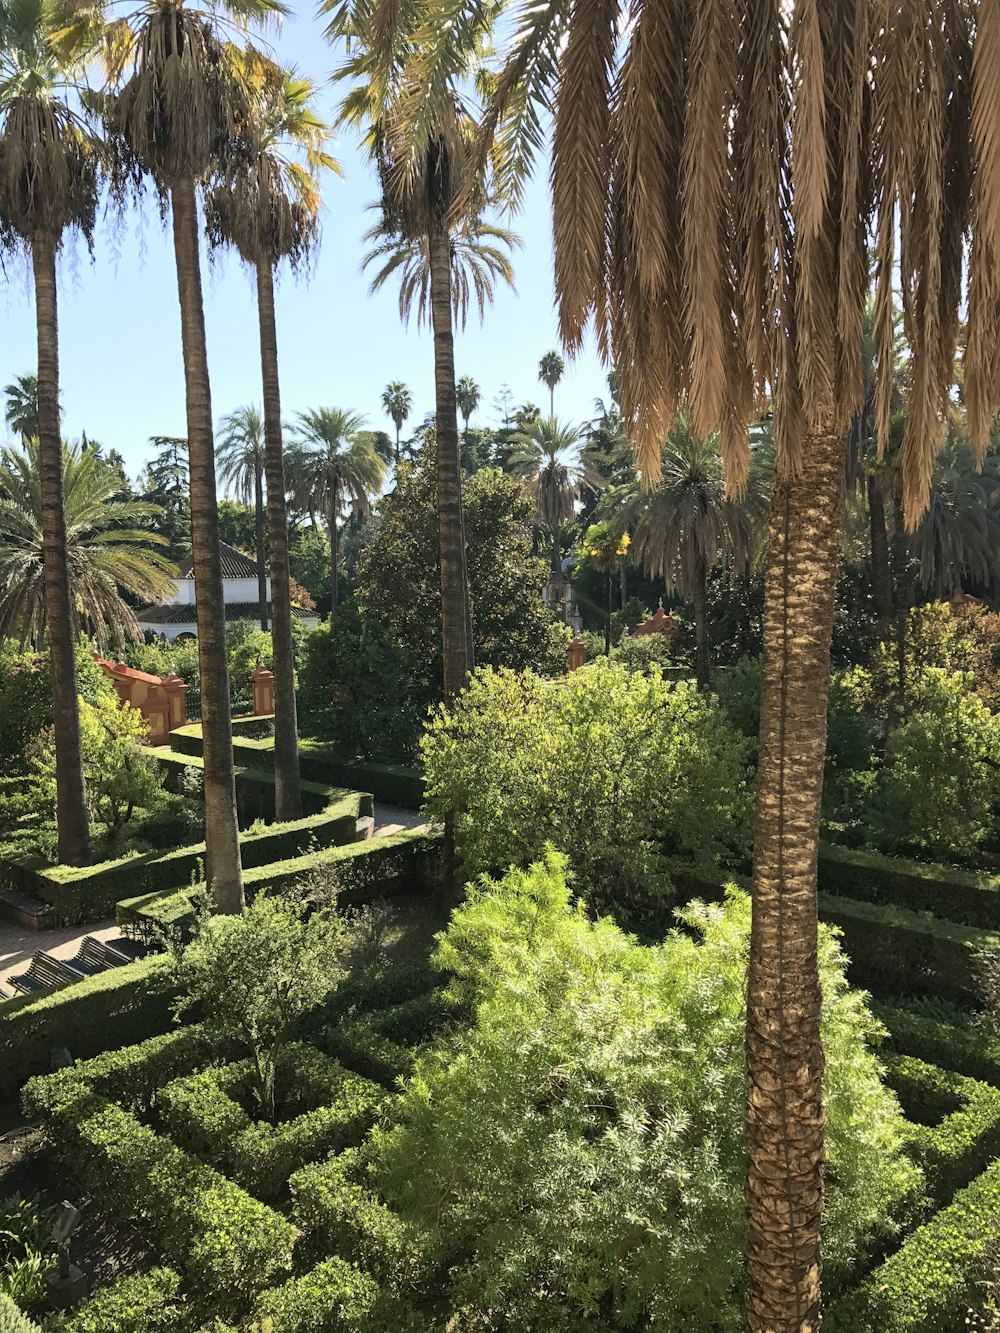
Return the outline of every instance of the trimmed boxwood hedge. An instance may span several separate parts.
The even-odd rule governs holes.
[[[244,891],[249,901],[261,887],[279,893],[317,871],[335,871],[340,882],[339,905],[356,906],[381,898],[406,894],[422,895],[434,890],[438,882],[441,834],[433,830],[405,830],[391,835],[340,846],[324,848],[297,857],[247,870],[244,876]],[[159,929],[189,930],[196,918],[191,895],[204,885],[196,885],[170,893],[148,893],[118,901],[117,918],[122,928],[143,938],[153,938]]]
[[[255,767],[238,766],[234,769],[239,827],[244,829],[260,817],[271,822],[275,816],[275,780],[273,771],[259,765]],[[165,789],[169,791],[181,791],[185,773],[203,774],[204,762],[202,756],[177,753],[160,749],[155,754]],[[301,788],[303,816],[321,814],[331,802],[345,793],[342,787],[321,782],[301,781]],[[370,808],[361,813],[372,813]]]
[[[377,799],[389,804],[417,810],[422,807],[424,799],[424,779],[419,769],[348,758],[338,754],[335,747],[325,742],[304,737],[299,744],[300,771],[302,778],[317,782],[359,788],[373,793]],[[234,730],[234,756],[238,764],[273,770],[274,735],[253,738]],[[202,736],[200,724],[191,724],[171,732],[171,748],[179,754],[202,755]]]
[[[1000,877],[941,865],[927,864],[834,845],[824,845],[820,848],[818,873],[820,891],[879,904],[893,904],[914,911],[927,911],[952,921],[993,931],[1000,931]]]
[[[38,868],[26,863],[5,863],[2,868],[16,888],[52,904],[59,919],[70,924],[98,920],[114,914],[116,903],[127,893],[162,893],[182,888],[203,877],[205,842],[166,852],[153,852],[82,868],[63,866]],[[336,798],[321,813],[256,833],[246,833],[239,839],[243,868],[250,870],[304,855],[314,847],[341,846],[355,842],[357,818],[371,813],[372,805],[370,794],[336,789]]]
[[[962,1027],[947,1023],[892,1005],[875,1003],[872,1007],[888,1031],[885,1047],[1000,1087],[1000,1039],[974,1026]]]
[[[183,1299],[179,1296],[180,1276],[171,1269],[160,1267],[143,1274],[123,1277],[97,1292],[72,1313],[71,1333],[161,1333],[174,1333],[181,1324]]]
[[[372,1329],[368,1319],[379,1296],[379,1288],[372,1278],[341,1258],[334,1256],[324,1260],[309,1272],[263,1294],[249,1326],[251,1330],[269,1328],[274,1333],[352,1333],[361,1328]]]
[[[135,1043],[165,1031],[170,1026],[173,995],[165,980],[166,967],[164,958],[153,956],[97,974],[61,989],[19,997],[0,1003],[0,1096],[13,1096],[29,1077],[50,1070],[52,1051],[65,1048],[75,1058],[92,1056],[109,1045]]]
[[[958,1333],[965,1325],[966,1310],[985,1255],[997,1236],[997,1220],[1000,1216],[1000,1161],[995,1162],[928,1222],[914,1231],[894,1254],[876,1269],[853,1291],[830,1308],[824,1320],[824,1333]]]

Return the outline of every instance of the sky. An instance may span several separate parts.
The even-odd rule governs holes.
[[[186,434],[179,314],[171,238],[152,197],[141,214],[131,214],[123,227],[102,218],[95,235],[93,258],[80,243],[62,252],[59,275],[61,379],[64,433],[70,440],[83,433],[122,453],[129,471],[136,475],[150,455],[149,436]],[[395,286],[369,296],[369,277],[361,273],[362,235],[377,217],[367,209],[377,194],[376,181],[350,132],[342,134],[333,149],[347,176],[324,181],[323,241],[312,272],[296,277],[279,272],[276,306],[283,415],[328,405],[365,413],[370,428],[394,431],[381,408],[381,392],[390,380],[402,380],[412,389],[414,405],[409,425],[417,425],[434,406],[433,353],[430,333],[401,325]],[[547,410],[548,391],[537,379],[539,358],[558,343],[553,297],[550,209],[545,163],[526,193],[524,212],[511,224],[525,243],[515,255],[516,292],[500,289],[481,329],[474,314],[465,332],[456,332],[456,375],[472,375],[483,396],[472,426],[502,425],[492,403],[505,382],[517,403],[532,401]],[[261,397],[256,307],[252,281],[233,254],[202,265],[214,419]],[[34,312],[28,263],[7,261],[0,277],[0,386],[35,367]],[[327,81],[337,57],[324,42],[311,6],[296,4],[273,43],[278,57],[315,79],[321,110],[332,120],[337,94]],[[556,416],[573,423],[591,418],[595,397],[607,397],[605,373],[591,341],[568,367],[555,395]]]

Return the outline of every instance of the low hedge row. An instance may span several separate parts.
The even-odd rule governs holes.
[[[205,1307],[225,1318],[245,1314],[260,1293],[290,1273],[295,1230],[291,1223],[209,1166],[198,1161],[142,1123],[124,1109],[91,1093],[62,1105],[46,1118],[44,1127],[57,1156],[71,1168],[107,1214],[133,1225],[144,1240],[184,1276],[187,1286]]]
[[[247,1077],[248,1062],[203,1071],[164,1086],[157,1100],[157,1110],[175,1142],[221,1168],[252,1194],[269,1201],[284,1193],[289,1177],[303,1165],[358,1143],[374,1123],[385,1097],[382,1087],[348,1072],[326,1056],[326,1090],[324,1102],[289,1121],[277,1124],[253,1120],[230,1094]],[[314,1059],[301,1051],[312,1093],[318,1094],[320,1052]],[[301,1049],[292,1047],[285,1054],[285,1063],[294,1064]],[[287,1086],[290,1092],[296,1087],[294,1077]]]
[[[423,994],[441,984],[441,974],[423,957],[364,971],[344,980],[324,1006],[325,1017],[341,1016],[349,1018],[359,1014],[399,1004]]]
[[[110,1044],[130,1044],[165,1031],[170,1024],[173,994],[167,983],[165,959],[153,956],[103,972],[61,989],[19,997],[0,1003],[0,1097],[13,1096],[29,1077],[51,1069],[53,1052],[67,1050],[74,1059],[92,1056]]]
[[[324,1260],[308,1272],[264,1293],[247,1328],[247,1333],[331,1333],[354,1333],[361,1328],[372,1328],[369,1318],[379,1297],[379,1288],[372,1278],[341,1258],[334,1256]]]
[[[279,893],[313,874],[334,875],[339,883],[338,903],[345,906],[361,905],[382,897],[409,894],[420,895],[433,891],[438,882],[441,834],[426,830],[405,830],[395,834],[340,846],[323,848],[286,860],[246,870],[243,887],[249,900],[261,887]],[[169,893],[146,893],[117,902],[117,919],[123,929],[142,938],[154,938],[159,930],[189,930],[196,917],[191,894],[196,885]]]
[[[324,1032],[322,1040],[329,1051],[351,1069],[391,1090],[397,1086],[399,1080],[412,1071],[414,1055],[412,1049],[402,1045],[380,1032],[369,1014],[329,1027]]]
[[[418,770],[402,766],[348,758],[338,755],[334,746],[319,740],[303,738],[299,747],[300,770],[302,778],[316,782],[359,788],[373,793],[377,799],[390,804],[412,809],[421,809],[424,799],[424,782],[422,773]],[[253,768],[274,769],[274,735],[253,737],[234,729],[234,756],[237,763]],[[191,724],[171,732],[171,748],[179,754],[202,755],[203,746],[201,724]]]
[[[294,1174],[289,1182],[296,1221],[309,1238],[310,1248],[335,1252],[352,1261],[381,1281],[401,1288],[418,1290],[427,1286],[434,1274],[435,1264],[424,1243],[422,1235],[383,1203],[359,1181],[358,1151],[350,1149],[324,1163],[307,1166]]]
[[[27,1317],[13,1301],[4,1293],[0,1291],[0,1333],[40,1333],[39,1326]]]
[[[876,1003],[871,1007],[887,1028],[886,1048],[899,1052],[1000,1087],[1000,1039],[973,1025],[962,1027],[940,1021],[898,1006]]]
[[[273,820],[275,816],[275,773],[264,768],[236,766],[235,773],[238,821],[241,828],[246,828],[257,819]],[[193,773],[201,780],[203,773],[203,758],[199,755],[187,755],[159,749],[156,756],[165,789],[172,791],[183,790],[185,775]],[[319,814],[344,790],[339,786],[303,780],[301,784],[302,809],[304,817]]]
[[[874,1270],[857,1288],[830,1308],[824,1320],[824,1333],[956,1333],[964,1327],[969,1295],[980,1275],[983,1258],[996,1239],[1000,1204],[1000,1161],[995,1162],[923,1226],[917,1228],[891,1257]]]
[[[171,1269],[160,1267],[143,1274],[123,1277],[97,1292],[73,1312],[67,1333],[175,1333],[181,1323],[183,1299],[180,1295],[180,1276]]]
[[[60,922],[74,924],[98,920],[114,913],[116,903],[128,893],[138,889],[144,894],[177,890],[199,879],[204,871],[205,843],[201,843],[167,852],[153,852],[83,868],[62,866],[42,868],[25,863],[5,863],[1,869],[21,891],[51,903]],[[257,833],[245,833],[240,840],[243,868],[250,870],[304,855],[315,846],[345,845],[355,841],[357,818],[371,812],[371,798],[366,793],[343,793],[321,813]]]
[[[941,865],[925,864],[871,852],[824,844],[820,849],[818,873],[820,891],[882,905],[893,904],[914,911],[926,911],[955,922],[988,930],[1000,931],[1000,877]]]
[[[1000,1089],[914,1058],[889,1052],[885,1057],[890,1082],[899,1097],[909,1124],[907,1128],[907,1147],[924,1170],[928,1190],[938,1206],[949,1201],[955,1192],[984,1170],[1000,1152]]]

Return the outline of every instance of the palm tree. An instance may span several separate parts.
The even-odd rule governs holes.
[[[598,484],[586,461],[579,456],[580,431],[551,417],[533,422],[528,429],[514,437],[514,449],[508,462],[508,469],[531,486],[540,524],[552,535],[550,578],[554,587],[562,584],[561,529],[574,518],[576,504],[584,487],[596,488]]]
[[[924,589],[943,599],[962,591],[963,580],[989,584],[1000,574],[1000,456],[989,454],[983,461],[981,471],[977,472],[973,452],[967,440],[951,438],[938,458],[931,483],[928,509],[917,528],[908,538],[908,546],[919,567],[920,582]]]
[[[477,408],[481,400],[481,391],[477,383],[469,376],[462,376],[456,384],[456,401],[458,409],[463,418],[465,443],[465,450],[468,454],[468,434],[470,418]]]
[[[565,369],[564,361],[557,351],[551,350],[542,356],[539,365],[539,380],[547,386],[550,392],[550,417],[554,417],[554,389],[562,377]]]
[[[710,571],[720,567],[732,573],[742,572],[752,564],[760,545],[767,510],[767,469],[751,466],[746,492],[739,502],[727,495],[717,434],[704,441],[693,435],[688,418],[682,412],[666,440],[661,457],[661,479],[652,493],[635,487],[632,499],[624,506],[614,522],[619,531],[633,525],[633,556],[651,577],[664,577],[667,594],[675,593],[693,604],[696,642],[696,678],[699,688],[706,691],[710,686],[711,658],[707,618],[707,588]]]
[[[121,165],[149,173],[163,199],[170,203],[181,322],[190,477],[192,558],[195,581],[204,760],[206,835],[206,874],[216,911],[241,913],[244,901],[235,794],[222,569],[219,538],[211,396],[204,322],[196,190],[237,142],[236,132],[252,114],[246,57],[226,40],[231,25],[264,21],[285,11],[279,0],[213,0],[196,9],[179,0],[148,0],[108,23],[109,0],[59,0],[66,36],[79,34],[101,44],[110,93],[101,99],[104,121]],[[270,63],[259,58],[254,69],[266,70]]]
[[[30,251],[35,293],[38,365],[33,386],[28,376],[14,383],[18,402],[8,399],[8,425],[14,407],[18,425],[38,436],[42,500],[43,562],[55,724],[58,854],[61,863],[86,864],[91,854],[75,667],[72,604],[62,481],[62,445],[60,427],[56,255],[66,230],[74,227],[89,239],[93,230],[103,146],[82,125],[66,100],[69,78],[48,37],[41,0],[9,0],[0,9],[0,245]]]
[[[396,433],[395,448],[395,460],[398,464],[400,453],[400,433],[403,424],[409,416],[412,406],[412,394],[405,384],[398,381],[388,383],[382,395],[382,406],[386,413],[393,421]]]
[[[479,146],[480,162],[492,156],[499,189],[516,202],[541,145],[540,117],[553,114],[552,183],[556,287],[562,344],[574,351],[594,318],[601,347],[619,371],[622,407],[641,471],[656,480],[662,443],[685,393],[695,434],[705,438],[717,427],[730,488],[739,494],[751,459],[746,428],[772,387],[776,454],[767,560],[752,929],[747,990],[747,1319],[751,1333],[800,1333],[820,1325],[824,1131],[816,879],[829,672],[848,425],[862,401],[861,335],[873,244],[876,290],[875,437],[888,440],[892,401],[893,292],[901,290],[909,348],[908,408],[900,454],[904,520],[913,528],[926,509],[933,459],[941,440],[961,312],[969,311],[964,381],[973,450],[981,458],[1000,402],[1000,116],[994,65],[995,15],[985,0],[959,0],[946,6],[819,5],[812,0],[587,5],[555,0],[519,8],[508,60],[495,77]],[[493,8],[468,0],[383,7],[381,75],[402,77],[412,91],[395,135],[397,155],[410,167],[426,152],[451,70],[492,35]],[[389,29],[400,32],[419,21],[420,50],[412,57]]]
[[[386,464],[376,448],[369,432],[364,432],[365,417],[340,409],[322,408],[298,414],[295,445],[289,461],[289,474],[298,507],[313,512],[324,512],[327,521],[330,551],[330,571],[331,621],[335,618],[338,601],[339,517],[342,506],[347,502],[358,512],[366,512],[371,496],[379,491],[385,478]]]
[[[607,520],[588,526],[583,539],[583,548],[595,569],[604,577],[604,627],[605,655],[609,655],[611,646],[611,591],[613,575],[620,570],[620,563],[627,554],[630,542],[628,534],[615,530]]]
[[[453,88],[437,107],[434,132],[419,160],[409,173],[393,160],[391,124],[405,98],[397,86],[395,102],[381,100],[377,84],[369,80],[345,100],[344,118],[368,126],[369,139],[379,167],[383,190],[383,219],[364,239],[375,244],[363,264],[380,264],[370,289],[377,290],[393,275],[400,279],[400,312],[405,321],[415,311],[418,323],[429,322],[434,334],[436,410],[435,417],[436,473],[441,581],[444,693],[447,701],[458,693],[473,666],[472,608],[469,595],[462,504],[462,473],[458,434],[454,350],[454,323],[464,328],[471,300],[476,301],[481,319],[498,278],[513,285],[513,271],[506,251],[521,242],[509,231],[481,221],[482,192],[456,217],[460,191],[468,182],[465,165],[471,157],[477,126]],[[360,55],[346,68],[362,80],[370,70],[371,52],[364,40],[368,24],[362,22]]]
[[[4,388],[6,403],[4,416],[8,428],[25,439],[38,436],[38,383],[36,375],[28,374],[18,376]]]
[[[258,603],[261,630],[267,631],[269,626],[265,545],[264,482],[265,456],[264,423],[260,412],[255,406],[243,406],[223,418],[216,444],[218,474],[224,485],[233,488],[240,503],[253,506],[255,517],[255,551],[258,570]]]
[[[119,499],[121,483],[119,471],[102,460],[97,453],[79,446],[62,446],[62,479],[71,597],[71,628],[74,640],[82,631],[95,638],[100,646],[143,640],[133,609],[121,596],[122,591],[143,602],[159,602],[173,595],[177,569],[164,554],[165,540],[148,530],[161,511],[154,503]],[[0,452],[0,641],[11,636],[39,647],[47,633],[47,600],[45,596],[41,445],[35,437],[19,448],[9,447]]]
[[[221,176],[206,198],[206,217],[210,242],[232,244],[256,277],[263,394],[263,464],[267,479],[267,510],[271,583],[271,622],[274,680],[276,815],[279,820],[297,819],[302,814],[290,584],[290,564],[274,295],[274,270],[284,259],[296,270],[314,250],[319,238],[319,193],[315,178],[321,169],[340,170],[326,152],[328,129],[314,112],[312,83],[296,74],[286,71],[264,80],[254,112],[243,133],[244,147],[236,166]],[[258,564],[263,568],[263,522],[258,509]]]

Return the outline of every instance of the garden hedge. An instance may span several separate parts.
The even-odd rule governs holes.
[[[334,1256],[321,1261],[313,1270],[263,1294],[248,1327],[249,1333],[267,1329],[274,1333],[353,1333],[361,1327],[369,1328],[368,1317],[379,1297],[379,1288],[372,1278],[341,1258]]]
[[[181,1280],[179,1274],[168,1268],[160,1267],[146,1273],[123,1277],[97,1292],[73,1312],[69,1333],[175,1333],[181,1322],[182,1299],[179,1294]]]
[[[57,1157],[69,1166],[107,1214],[129,1224],[186,1279],[187,1286],[207,1308],[225,1318],[245,1313],[262,1291],[290,1273],[295,1230],[291,1223],[209,1166],[193,1158],[122,1108],[91,1093],[54,1108],[44,1125]]]
[[[0,868],[18,890],[52,904],[60,921],[73,924],[97,920],[114,914],[116,903],[127,894],[164,893],[198,881],[203,875],[205,844],[201,843],[167,852],[153,852],[81,868],[65,866],[47,867],[28,862],[4,863]],[[337,789],[334,800],[321,813],[256,833],[245,833],[239,841],[244,869],[251,870],[306,855],[312,848],[349,845],[355,841],[357,819],[372,812],[372,797],[368,794]]]
[[[261,767],[238,767],[234,769],[235,777],[238,821],[241,829],[248,827],[258,818],[271,821],[275,818],[275,780],[273,772]],[[164,786],[169,791],[182,791],[185,773],[203,774],[204,761],[200,755],[181,754],[161,749],[155,752]],[[306,816],[322,813],[331,801],[344,794],[343,787],[320,782],[301,781],[302,812]]]
[[[883,905],[894,904],[912,911],[926,911],[951,921],[992,931],[1000,931],[1000,877],[941,865],[927,864],[834,845],[823,845],[820,850],[818,875],[820,891]]]
[[[421,771],[412,768],[344,757],[331,744],[313,739],[300,739],[299,753],[301,777],[311,781],[355,788],[372,792],[377,799],[386,803],[417,810],[422,807],[424,799],[424,780]],[[237,763],[252,768],[274,770],[274,735],[253,738],[234,730],[234,757]],[[171,748],[180,755],[202,755],[202,736],[200,724],[191,724],[171,732]]]
[[[896,1252],[876,1269],[853,1291],[830,1307],[824,1320],[824,1333],[958,1333],[963,1327],[971,1293],[980,1277],[983,1259],[996,1239],[1000,1205],[1000,1161],[995,1162],[928,1222],[911,1233]]]
[[[42,1333],[38,1325],[28,1318],[6,1294],[0,1292],[0,1333]]]
[[[380,898],[407,894],[422,895],[432,892],[438,883],[441,834],[433,830],[404,830],[391,835],[345,845],[323,848],[286,860],[247,869],[244,875],[244,890],[249,901],[260,888],[280,893],[315,873],[335,874],[339,884],[338,904],[354,907]],[[147,893],[118,901],[117,918],[122,928],[143,938],[153,938],[159,929],[190,929],[195,917],[192,893],[204,885],[196,885],[170,893]]]
[[[13,1096],[29,1077],[52,1069],[52,1052],[67,1049],[73,1058],[90,1057],[109,1046],[135,1043],[165,1031],[170,1026],[173,995],[165,980],[166,963],[162,957],[153,956],[97,974],[61,989],[19,997],[0,1003],[0,1097]]]
[[[941,1066],[1000,1087],[1000,1039],[983,1029],[973,1025],[960,1026],[942,1021],[893,1005],[874,1003],[873,1010],[887,1028],[886,1049],[914,1056],[931,1064]]]

